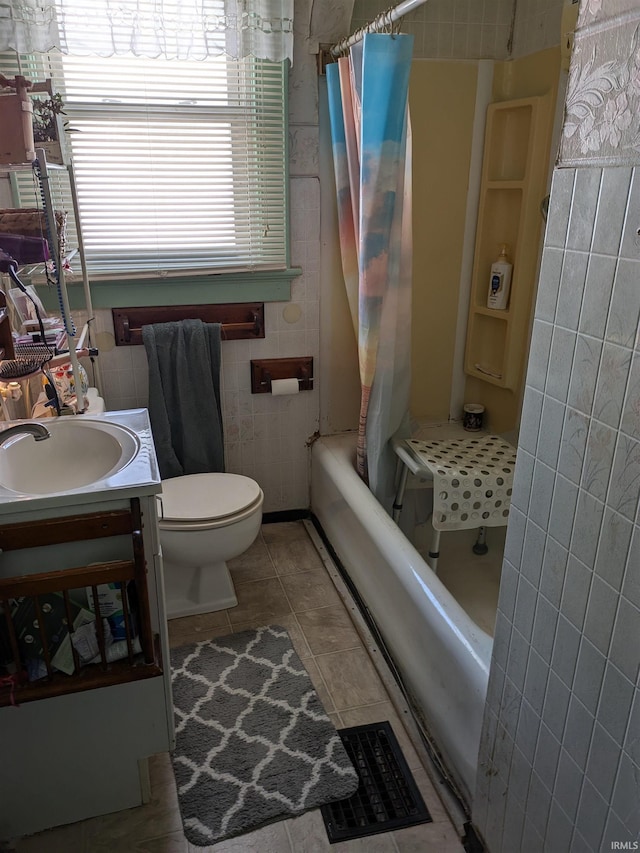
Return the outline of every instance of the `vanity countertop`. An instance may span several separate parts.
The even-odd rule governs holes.
[[[59,418],[47,418],[36,421],[32,419],[0,423],[0,432],[18,424],[38,422],[52,430],[65,427],[64,423],[56,426],[59,421],[68,421],[77,424],[85,421],[88,427],[91,422],[125,428],[137,446],[132,459],[121,467],[94,481],[74,488],[56,487],[55,478],[43,479],[43,484],[32,490],[19,491],[14,488],[8,488],[2,481],[2,461],[0,457],[0,514],[5,516],[19,513],[55,509],[59,507],[84,505],[138,496],[155,494],[161,492],[161,483],[149,418],[148,411],[144,408],[109,412],[87,416],[82,415]],[[71,458],[63,460],[64,465],[77,466],[80,471],[91,463],[86,450],[79,449]],[[55,446],[49,444],[50,438],[34,446],[34,454],[44,448],[53,450]],[[31,436],[24,436],[19,440],[32,442]],[[0,456],[4,449],[0,444]]]

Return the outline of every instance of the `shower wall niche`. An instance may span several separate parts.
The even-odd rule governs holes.
[[[466,344],[465,373],[492,385],[515,391],[520,387],[528,343],[530,315],[536,280],[540,238],[543,223],[541,205],[545,195],[548,164],[546,155],[553,108],[551,96],[546,95],[493,103],[488,106],[481,186]],[[487,308],[487,302],[491,265],[497,259],[502,244],[507,244],[513,269],[510,297],[506,310]]]

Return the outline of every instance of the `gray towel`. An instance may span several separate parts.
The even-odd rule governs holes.
[[[142,326],[142,334],[149,366],[149,413],[159,467],[162,480],[187,474],[224,471],[223,432],[220,399],[220,324],[205,324],[198,319]]]

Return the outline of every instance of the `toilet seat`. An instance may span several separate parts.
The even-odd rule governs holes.
[[[162,482],[163,493],[157,496],[160,529],[171,530],[204,530],[227,526],[238,522],[259,510],[263,500],[263,493],[258,484],[250,478],[241,475],[222,473],[205,473],[176,477]]]

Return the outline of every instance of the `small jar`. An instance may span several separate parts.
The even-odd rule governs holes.
[[[472,403],[464,404],[463,423],[463,428],[468,431],[478,431],[482,430],[485,409],[483,405]]]

